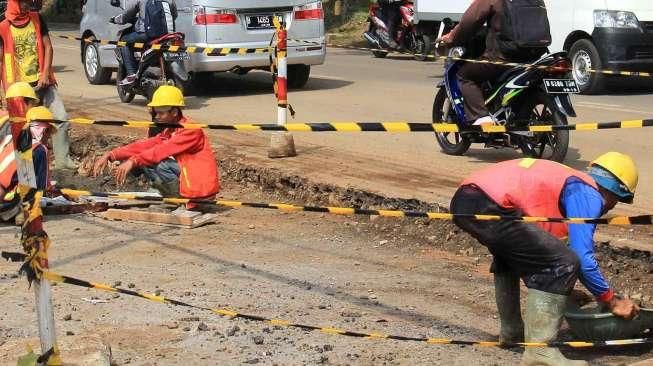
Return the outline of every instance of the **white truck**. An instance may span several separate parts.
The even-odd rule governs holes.
[[[653,2],[648,0],[546,0],[553,44],[549,47],[550,52],[567,51],[572,62],[572,74],[582,93],[589,94],[601,91],[606,75],[590,72],[591,69],[606,69],[616,71],[628,71],[653,72]],[[438,22],[447,18],[458,22],[472,0],[441,1],[437,0],[415,0],[415,22],[427,21]]]

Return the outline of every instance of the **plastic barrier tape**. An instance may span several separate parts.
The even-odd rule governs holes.
[[[87,38],[83,39],[78,37],[60,35],[59,38],[81,41],[88,43],[97,43],[101,45],[115,45],[120,47],[129,46],[139,49],[150,49],[161,50],[167,52],[182,52],[202,54],[210,56],[246,55],[247,54],[263,54],[269,52],[269,48],[229,48],[225,47],[221,48],[204,47],[198,46],[171,46],[157,44],[153,45],[149,45],[141,42],[128,42],[120,41],[98,40],[91,38]]]
[[[224,56],[232,54],[237,54],[241,55],[253,53],[265,53],[269,52],[269,48],[217,48],[193,46],[170,46],[154,45],[150,46],[141,42],[130,42],[107,40],[99,40],[92,38],[85,38],[63,35],[58,35],[59,38],[71,40],[82,41],[89,43],[97,43],[103,45],[115,45],[120,47],[129,46],[141,49],[147,48],[158,49],[169,52],[178,52],[201,53],[213,56]],[[366,51],[379,51],[393,53],[405,54],[415,56],[422,56],[432,60],[450,60],[501,65],[509,67],[535,68],[542,69],[561,69],[558,67],[521,63],[472,59],[467,59],[458,57],[444,56],[437,56],[429,54],[416,54],[394,50],[379,49],[333,44],[327,44],[328,47]],[[646,77],[652,77],[653,73],[647,72],[588,69],[587,72],[611,75],[631,76]],[[323,47],[324,43],[300,40],[290,39],[287,41]],[[569,68],[564,68],[563,71],[573,71]]]
[[[538,347],[579,348],[647,344],[653,344],[653,338],[647,338],[601,341],[578,341],[542,343],[538,342],[504,343],[493,341],[472,341],[437,338],[418,337],[377,333],[365,333],[341,329],[334,327],[326,327],[296,323],[290,321],[257,315],[247,314],[224,308],[212,308],[190,304],[185,302],[157,295],[129,290],[62,275],[49,271],[43,272],[43,277],[53,282],[63,283],[85,288],[117,293],[140,298],[159,303],[192,308],[208,311],[225,317],[247,319],[251,321],[263,322],[275,325],[302,329],[308,331],[319,331],[327,334],[376,340],[385,339],[404,341],[420,342],[439,345],[463,345],[487,347],[502,347],[506,348],[525,347]],[[13,252],[8,255],[17,255]],[[1,255],[5,257],[5,251]]]
[[[385,122],[335,122],[313,123],[292,123],[284,125],[271,124],[220,124],[192,123],[182,125],[176,124],[165,124],[148,121],[128,120],[96,120],[81,118],[66,120],[36,120],[40,122],[59,123],[69,122],[74,124],[142,128],[147,128],[155,126],[173,128],[224,130],[242,131],[246,132],[255,131],[320,132],[379,132],[402,133],[428,132],[449,133],[481,132],[488,133],[527,132],[538,133],[560,131],[580,131],[635,128],[653,127],[653,119],[632,120],[609,122],[590,122],[567,125],[537,125],[513,127],[508,127],[500,125],[493,125],[471,126],[464,128],[459,128],[456,124],[444,123]]]
[[[177,204],[193,203],[210,204],[235,208],[242,207],[269,209],[292,213],[297,212],[317,212],[338,215],[359,215],[393,217],[424,218],[434,220],[452,220],[456,218],[466,218],[485,221],[505,220],[531,222],[546,222],[576,224],[630,225],[653,225],[653,215],[627,216],[620,216],[594,219],[586,218],[552,218],[542,217],[460,214],[433,212],[390,210],[375,210],[344,207],[303,206],[281,203],[254,203],[237,201],[217,200],[200,200],[181,198],[167,198],[118,193],[97,192],[67,189],[61,189],[62,194],[72,197],[90,196],[149,201]]]

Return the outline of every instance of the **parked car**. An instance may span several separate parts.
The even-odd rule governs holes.
[[[311,66],[323,64],[326,56],[324,17],[321,1],[309,0],[176,0],[178,15],[176,22],[176,30],[184,33],[186,46],[222,48],[261,48],[268,47],[274,34],[273,17],[281,18],[286,24],[289,39],[303,40],[319,44],[302,44],[289,42],[288,63],[288,83],[290,87],[297,88],[303,87],[309,79]],[[269,70],[269,55],[265,53],[249,53],[224,56],[211,56],[203,54],[192,54],[186,65],[192,80],[202,79],[207,73],[231,71],[242,75],[254,69]],[[108,23],[109,18],[120,13],[121,9],[112,5],[111,1],[119,1],[122,5],[124,0],[83,0],[83,15],[80,25],[80,37],[85,38],[116,40],[118,31],[125,27]],[[112,74],[118,67],[113,45],[102,45],[82,41],[80,45],[81,49],[81,59],[88,81],[92,84],[101,84],[108,83]]]
[[[545,0],[548,12],[552,38],[552,43],[548,50],[552,52],[567,51],[572,62],[572,75],[582,93],[588,94],[600,92],[607,75],[589,72],[592,69],[606,69],[616,71],[636,71],[653,72],[653,3],[649,0]],[[473,0],[443,1],[416,0],[416,19],[428,19],[432,21],[440,21],[447,18],[457,21]]]

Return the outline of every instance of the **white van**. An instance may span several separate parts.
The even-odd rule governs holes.
[[[653,0],[545,0],[551,29],[552,45],[548,48],[552,52],[563,50],[568,52],[573,66],[572,74],[582,93],[595,93],[601,90],[605,75],[592,73],[588,69],[605,69],[617,71],[638,71],[653,72]],[[471,3],[471,0],[461,0],[445,2],[436,0],[415,0],[417,18],[436,20],[447,18],[457,21]]]
[[[326,52],[325,41],[324,13],[321,0],[175,0],[178,11],[176,30],[185,33],[185,45],[216,48],[267,48],[275,32],[272,22],[273,16],[284,20],[287,26],[289,39],[309,41],[315,44],[303,44],[291,43],[288,47],[288,81],[290,87],[303,87],[309,79],[310,66],[324,63]],[[215,56],[203,54],[192,54],[186,68],[195,79],[200,79],[204,73],[231,71],[241,74],[254,69],[269,69],[269,54],[246,53],[223,56]],[[109,24],[109,18],[120,13],[125,0],[82,0],[83,8],[83,16],[80,23],[80,37],[110,40],[116,40],[118,31],[125,26]],[[114,52],[115,46],[80,42],[82,62],[88,81],[92,84],[108,83],[112,72],[119,66]]]

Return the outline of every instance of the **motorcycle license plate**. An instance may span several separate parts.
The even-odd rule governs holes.
[[[545,79],[543,80],[546,92],[551,94],[581,93],[574,79]]]
[[[188,60],[190,59],[190,55],[186,52],[164,52],[163,55],[165,61],[171,61]]]
[[[276,16],[280,23],[284,19],[279,15],[247,15],[246,18],[246,25],[247,29],[252,30],[257,30],[274,28],[274,23],[273,18]]]

